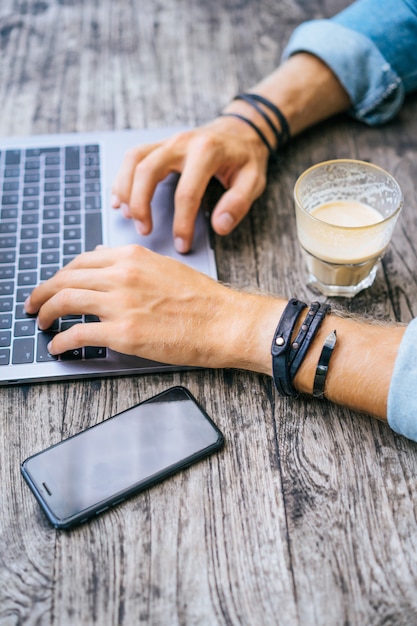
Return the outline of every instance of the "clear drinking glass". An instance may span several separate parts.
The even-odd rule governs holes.
[[[297,180],[294,191],[298,239],[306,262],[308,274],[307,280],[326,296],[337,296],[352,297],[372,284],[376,274],[378,261],[382,258],[391,238],[397,220],[403,205],[403,198],[400,186],[393,176],[378,166],[357,160],[341,159],[320,163],[306,170]]]

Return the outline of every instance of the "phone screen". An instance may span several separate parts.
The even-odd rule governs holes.
[[[141,490],[219,449],[223,443],[223,436],[189,391],[182,387],[174,387],[53,446],[27,459],[22,465],[22,473],[51,522],[54,526],[64,528],[85,520]]]

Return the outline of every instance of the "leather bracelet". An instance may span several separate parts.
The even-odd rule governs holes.
[[[281,124],[282,144],[286,143],[291,137],[289,126],[287,121],[284,115],[276,105],[263,96],[253,93],[244,94],[249,97],[253,100],[255,100],[261,103],[272,111],[275,115]]]
[[[324,388],[329,366],[329,362],[336,344],[337,337],[336,336],[336,330],[333,330],[327,337],[324,343],[319,359],[315,375],[313,389],[313,395],[315,398],[324,399]]]
[[[329,304],[320,304],[310,324],[303,341],[292,361],[290,368],[290,374],[291,380],[293,380],[301,364],[304,359],[309,348],[323,320],[331,308]]]
[[[263,109],[257,104],[257,100],[250,94],[239,94],[233,98],[236,100],[240,100],[244,101],[250,105],[261,115],[275,135],[276,142],[276,146],[275,150],[278,150],[281,146],[283,142],[283,138],[282,134],[275,125],[271,119]]]
[[[307,333],[314,318],[317,312],[320,307],[320,303],[316,301],[311,304],[309,310],[300,328],[298,335],[292,343],[290,348],[289,357],[289,365],[291,365],[298,351],[301,347],[306,337]]]
[[[276,388],[279,394],[283,396],[296,396],[297,392],[293,386],[289,366],[288,359],[292,336],[295,325],[302,311],[307,305],[305,303],[293,298],[288,303],[286,306],[275,331],[271,347],[273,377]]]
[[[264,144],[267,148],[271,157],[274,159],[276,158],[273,147],[271,145],[265,135],[262,131],[253,121],[246,117],[238,113],[232,113],[234,112],[226,113],[228,112],[219,114],[222,117],[234,117],[241,120],[249,125],[258,135]]]

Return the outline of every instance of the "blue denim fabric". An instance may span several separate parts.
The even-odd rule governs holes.
[[[358,0],[330,20],[314,20],[306,22],[295,29],[283,53],[283,60],[300,51],[311,53],[324,61],[337,76],[349,95],[352,103],[350,114],[356,118],[370,125],[382,124],[395,116],[401,108],[405,94],[417,89],[417,0]]]
[[[416,387],[417,375],[417,317],[408,326],[401,342],[398,355],[395,364],[388,397],[388,422],[390,426],[395,432],[415,441],[417,441],[417,391]]]

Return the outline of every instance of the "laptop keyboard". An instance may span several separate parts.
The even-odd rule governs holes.
[[[67,360],[106,358],[106,349],[102,347],[88,347],[68,352],[58,357],[52,357],[47,350],[47,346],[54,334],[75,324],[99,321],[95,316],[70,316],[55,321],[53,327],[45,332],[39,331],[35,319],[25,314],[23,302],[37,284],[53,276],[59,268],[65,265],[79,253],[93,249],[102,242],[100,145],[90,144],[0,151],[1,206],[0,211],[0,365],[45,362],[58,359]]]

